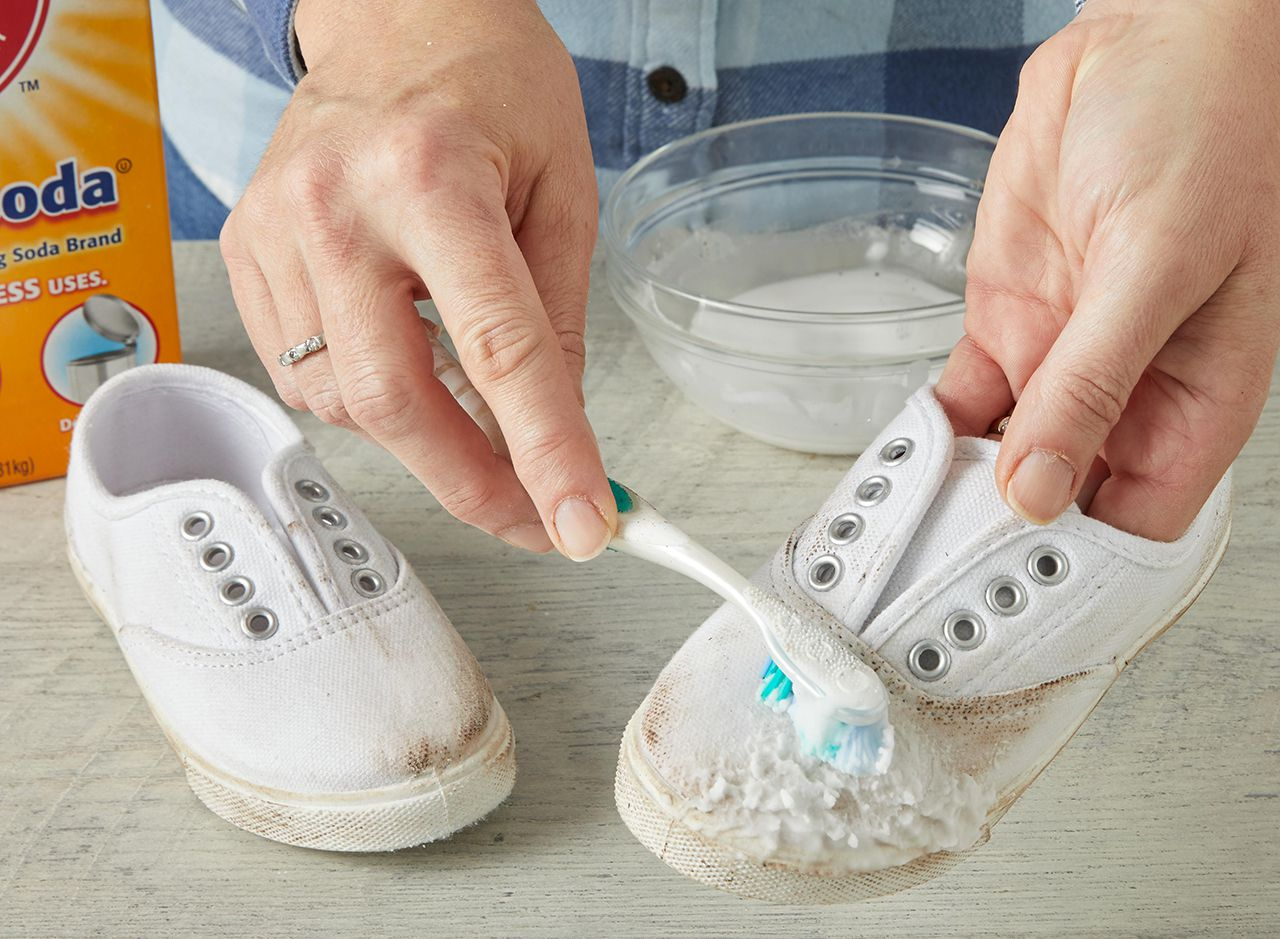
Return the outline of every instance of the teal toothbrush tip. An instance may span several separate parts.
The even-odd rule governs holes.
[[[784,710],[793,695],[792,682],[771,659],[767,663],[762,673],[759,694],[761,700],[768,705],[776,710]]]
[[[788,713],[795,725],[802,749],[807,753],[851,775],[864,775],[886,771],[893,749],[893,730],[885,720],[865,725],[849,725],[837,719],[813,723],[808,719],[812,712],[801,718],[791,679],[770,659],[762,671],[758,694],[761,701],[775,712]]]
[[[608,480],[615,502],[618,513],[625,513],[631,510],[634,506],[633,500],[629,492],[614,480],[608,477]]]

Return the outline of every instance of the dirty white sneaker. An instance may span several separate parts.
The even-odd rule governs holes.
[[[1225,549],[1229,527],[1229,481],[1224,479],[1183,538],[1157,544],[1119,531],[1073,510],[1046,528],[1025,523],[1005,506],[994,485],[995,441],[955,437],[931,388],[925,388],[873,444],[814,517],[802,524],[757,578],[817,628],[830,630],[878,671],[890,694],[897,749],[886,774],[852,777],[804,752],[790,720],[760,702],[760,675],[769,657],[755,625],[727,604],[707,619],[669,663],[626,728],[617,774],[615,797],[624,821],[645,845],[682,873],[741,895],[785,902],[840,902],[892,892],[934,877],[988,837],[989,830],[1064,745],[1131,659],[1180,616],[1207,582]]]
[[[70,561],[88,597],[112,630],[157,721],[180,758],[193,791],[212,811],[241,828],[274,840],[314,848],[351,851],[393,850],[439,839],[487,814],[509,794],[516,773],[511,729],[476,661],[398,550],[385,541],[321,466],[288,416],[268,397],[230,376],[195,366],[153,365],[127,371],[95,392],[82,412],[73,438],[65,514]]]

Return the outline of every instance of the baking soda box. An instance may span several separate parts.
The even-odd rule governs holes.
[[[125,370],[156,361],[178,361],[179,347],[164,174],[148,0],[0,0],[0,487],[64,474],[70,437],[80,406],[106,379]]]

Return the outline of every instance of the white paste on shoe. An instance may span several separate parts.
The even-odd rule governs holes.
[[[683,820],[690,828],[712,837],[725,833],[750,844],[760,857],[802,857],[812,866],[833,865],[849,871],[870,870],[902,864],[925,852],[962,850],[978,841],[995,793],[968,775],[956,776],[943,766],[927,745],[921,746],[907,734],[898,734],[893,762],[886,773],[855,777],[805,755],[789,724],[778,723],[772,739],[753,742],[745,767],[737,762],[707,769],[691,802],[705,814],[689,814]]]
[[[866,451],[815,515],[799,527],[757,581],[808,623],[821,623],[856,657],[875,668],[889,692],[889,719],[896,732],[895,758],[886,773],[858,779],[805,755],[792,721],[758,709],[752,681],[741,676],[768,654],[735,610],[722,606],[693,634],[664,670],[624,735],[616,788],[620,813],[643,843],[685,874],[739,894],[788,902],[848,900],[889,893],[934,877],[980,840],[1074,733],[1129,661],[1181,615],[1203,588],[1222,557],[1230,527],[1230,479],[1224,476],[1185,535],[1171,543],[1146,542],[1071,510],[1049,527],[1028,524],[1005,507],[994,484],[995,443],[954,438],[932,388],[924,388]],[[948,668],[912,670],[911,653],[926,641],[947,652]],[[1028,566],[1047,550],[1063,558],[1062,576],[1036,577]],[[891,483],[887,496],[871,505],[857,496],[868,479],[882,476]],[[983,631],[948,633],[948,624],[965,611],[984,620]],[[1000,607],[992,585],[1017,582],[1020,602]],[[808,572],[829,556],[840,577],[815,583]],[[847,539],[835,523],[854,511],[862,518],[858,536]],[[912,454],[895,461],[894,440],[911,440]]]

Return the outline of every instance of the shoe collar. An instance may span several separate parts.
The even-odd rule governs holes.
[[[89,490],[92,502],[103,517],[118,519],[179,502],[189,511],[212,508],[242,517],[250,530],[279,545],[278,555],[296,582],[308,582],[319,605],[311,613],[341,609],[363,599],[350,581],[356,569],[375,568],[388,587],[398,582],[403,565],[399,554],[385,541],[327,473],[291,419],[271,398],[241,380],[211,369],[191,365],[161,364],[134,368],[108,381],[88,399],[72,439],[72,464],[79,485]],[[340,539],[350,539],[367,549],[368,563],[345,562],[335,554]],[[314,512],[323,505],[337,509],[343,521],[340,529],[324,530]],[[297,488],[303,479],[319,483],[331,499],[307,499]]]
[[[1013,512],[997,491],[994,470],[1000,443],[983,438],[956,437],[931,384],[914,393],[900,414],[863,453],[821,508],[791,536],[784,571],[797,589],[836,618],[847,631],[872,648],[879,648],[900,622],[910,596],[926,592],[959,565],[1025,531],[1041,531],[1048,546],[1067,531],[1102,547],[1112,557],[1153,568],[1166,568],[1182,563],[1191,553],[1200,550],[1209,517],[1229,501],[1229,479],[1225,479],[1189,530],[1177,542],[1155,542],[1116,529],[1081,513],[1074,504],[1050,526],[1035,526]],[[847,541],[851,523],[857,534]]]

